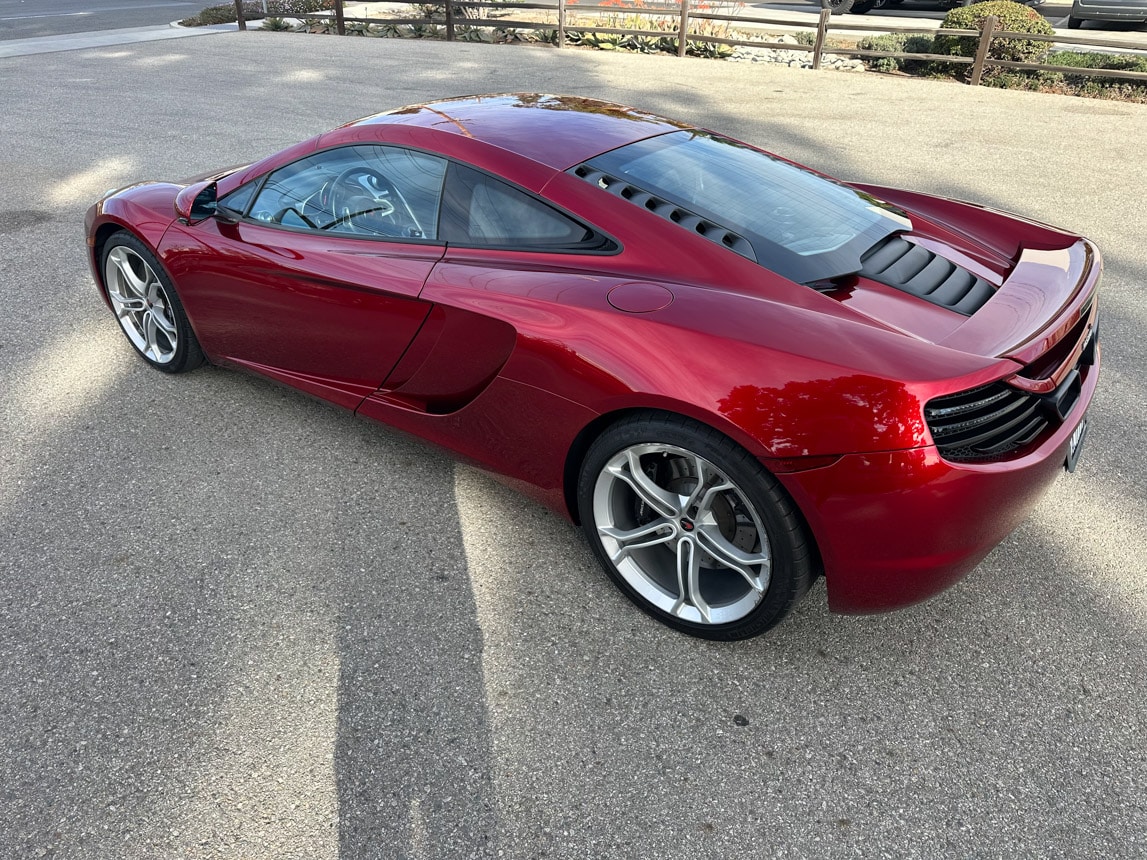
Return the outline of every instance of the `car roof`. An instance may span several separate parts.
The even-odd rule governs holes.
[[[603,152],[646,138],[691,126],[625,106],[586,97],[518,93],[474,96],[430,102],[406,107],[363,118],[347,126],[358,127],[381,124],[416,126],[466,136],[514,153],[558,170],[565,170]]]

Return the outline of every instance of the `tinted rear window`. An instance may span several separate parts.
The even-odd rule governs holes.
[[[710,219],[749,239],[759,262],[785,276],[803,282],[859,270],[861,254],[886,235],[912,227],[903,213],[861,192],[743,144],[704,132],[678,131],[625,146],[592,159],[588,165]]]

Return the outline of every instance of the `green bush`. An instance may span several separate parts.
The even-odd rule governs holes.
[[[998,20],[998,30],[1052,35],[1054,31],[1046,19],[1032,8],[1010,0],[991,0],[964,7],[958,7],[949,11],[941,24],[941,28],[982,30],[984,19],[994,15]],[[1050,42],[1018,39],[993,39],[988,50],[988,57],[992,59],[1025,62],[1039,62],[1050,50]],[[971,57],[975,55],[979,39],[974,37],[937,36],[935,40],[935,53]]]
[[[1147,99],[1147,81],[1132,81],[1089,75],[1073,75],[1069,73],[1043,73],[1052,83],[1061,85],[1058,89],[1087,97],[1112,98],[1142,102]],[[1045,62],[1049,65],[1141,72],[1147,72],[1147,57],[1136,55],[1110,54],[1098,52],[1056,51],[1047,56]]]
[[[1142,72],[1147,72],[1147,57],[1139,55],[1110,54],[1098,52],[1056,51],[1047,55],[1045,62],[1049,65],[1053,65]]]
[[[924,54],[933,53],[933,38],[926,35],[885,34],[866,37],[858,41],[857,48],[864,50],[883,51],[901,53],[917,53]],[[873,69],[884,72],[915,71],[927,64],[923,61],[908,60],[889,57],[865,58],[865,62]]]

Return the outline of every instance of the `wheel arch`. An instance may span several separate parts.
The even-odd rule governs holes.
[[[104,250],[109,239],[118,232],[126,232],[140,240],[145,241],[125,225],[111,220],[101,223],[95,230],[92,238],[91,249],[93,271],[105,301],[108,302],[107,289],[102,263]]]
[[[580,521],[577,512],[577,481],[581,466],[590,447],[595,439],[615,424],[639,414],[656,415],[672,418],[682,418],[712,429],[726,437],[758,460],[775,457],[774,453],[764,444],[721,416],[704,411],[690,404],[668,398],[658,398],[645,402],[633,403],[604,410],[579,431],[568,449],[563,470],[563,498],[570,517],[576,523]]]
[[[662,410],[653,410],[642,407],[630,407],[599,415],[580,430],[568,449],[563,469],[562,485],[563,497],[567,514],[574,523],[580,525],[580,518],[577,494],[579,475],[586,456],[594,441],[611,426],[635,415],[652,413],[671,414]]]
[[[658,402],[633,404],[604,411],[582,428],[575,437],[568,450],[563,469],[563,498],[568,514],[573,521],[580,524],[578,513],[577,492],[578,476],[586,455],[594,441],[603,433],[615,424],[639,414],[685,419],[715,430],[746,451],[757,460],[774,456],[765,446],[720,417],[702,413],[686,405],[674,401],[666,403]]]
[[[640,415],[683,419],[709,428],[722,435],[749,453],[771,477],[776,477],[762,460],[768,457],[768,451],[744,442],[742,434],[729,431],[723,423],[702,419],[686,411],[658,406],[638,405],[616,409],[599,415],[583,427],[574,438],[567,452],[562,474],[562,496],[568,515],[573,522],[580,525],[580,516],[578,510],[578,482],[581,469],[589,450],[596,439],[616,424]],[[800,518],[811,546],[816,547],[815,535],[801,507],[779,480],[778,485],[788,498]],[[819,565],[819,550],[816,558]]]

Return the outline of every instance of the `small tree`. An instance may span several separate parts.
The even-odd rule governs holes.
[[[991,0],[964,7],[957,7],[948,12],[940,28],[982,30],[984,19],[994,15],[998,20],[997,30],[1052,35],[1055,31],[1044,17],[1028,6],[1009,0]],[[990,59],[1024,62],[1042,62],[1052,43],[1034,40],[993,38],[987,54]],[[937,36],[934,43],[935,54],[975,57],[978,41],[975,37]]]

